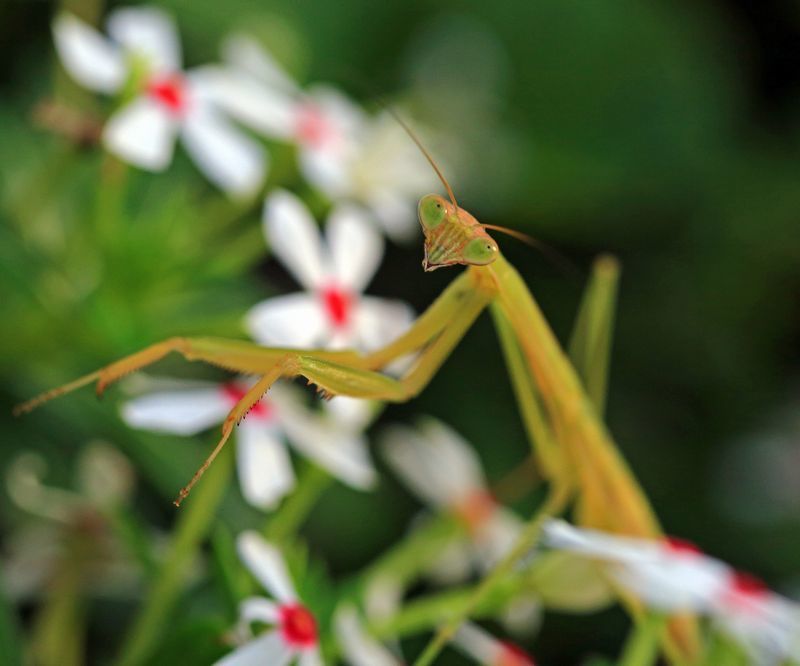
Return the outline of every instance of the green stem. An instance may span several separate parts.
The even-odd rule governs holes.
[[[650,614],[637,620],[627,640],[618,663],[621,666],[650,666],[655,663],[659,653],[660,637],[666,623],[666,618],[660,615]]]
[[[17,615],[12,605],[9,601],[4,590],[0,586],[0,663],[10,666],[20,666],[22,663],[21,631]]]
[[[513,570],[516,564],[536,543],[544,520],[562,511],[571,496],[563,486],[555,486],[547,499],[528,523],[512,548],[452,616],[449,622],[440,628],[418,659],[414,662],[414,666],[429,666],[443,648],[451,639],[463,621],[475,611],[495,590]]]
[[[302,524],[320,497],[333,483],[332,477],[324,470],[314,465],[307,465],[303,471],[299,481],[292,493],[283,504],[278,512],[270,516],[263,529],[264,536],[271,541],[280,541],[295,533]]]
[[[84,574],[83,565],[87,552],[86,544],[77,534],[68,536],[70,543],[67,556],[62,561],[49,589],[46,601],[35,622],[31,643],[31,650],[34,662],[41,666],[78,666],[85,661],[85,633],[86,611],[81,586]]]
[[[371,626],[370,633],[375,637],[381,639],[411,635],[427,630],[453,617],[453,609],[462,608],[469,604],[479,589],[479,585],[449,589],[408,602],[394,615]],[[496,616],[521,590],[527,583],[525,574],[516,574],[506,578],[494,587],[490,594],[483,597],[481,601],[471,612],[472,617],[479,618]]]
[[[168,628],[167,621],[185,585],[187,572],[214,520],[217,508],[222,500],[233,469],[233,445],[224,448],[186,503],[180,514],[171,546],[166,559],[152,586],[116,661],[117,666],[134,666],[145,662],[161,636]]]
[[[103,157],[100,167],[99,183],[95,205],[95,228],[97,236],[103,248],[108,251],[108,243],[117,236],[118,225],[122,223],[122,213],[127,185],[129,169],[126,164],[107,152]]]

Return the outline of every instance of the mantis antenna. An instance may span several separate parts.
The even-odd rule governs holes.
[[[452,203],[456,210],[459,208],[453,191],[449,183],[442,173],[435,161],[416,134],[406,122],[391,107],[384,103],[380,104],[391,114],[413,141],[427,160],[444,186]]]
[[[532,247],[538,251],[561,270],[574,276],[580,275],[580,271],[573,262],[549,245],[523,232],[506,227],[496,225],[479,223],[484,228],[501,232],[514,238]],[[459,209],[453,190],[432,156],[413,129],[404,121],[396,111],[383,100],[378,99],[379,104],[388,111],[409,136],[424,156],[444,186],[450,199],[457,211]]]

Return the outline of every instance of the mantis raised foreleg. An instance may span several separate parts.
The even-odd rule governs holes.
[[[173,338],[154,345],[59,388],[47,392],[17,407],[17,413],[27,412],[46,401],[96,381],[98,393],[118,379],[175,352],[192,361],[198,360],[226,369],[260,377],[250,391],[236,404],[223,425],[220,442],[189,484],[181,491],[177,502],[184,498],[227,440],[233,428],[277,378],[303,376],[327,396],[341,395],[395,402],[405,401],[421,392],[485,306],[492,304],[506,348],[513,344],[525,360],[530,380],[536,385],[557,450],[551,444],[549,453],[542,452],[545,472],[555,481],[578,484],[584,523],[637,535],[657,535],[658,527],[647,502],[615,448],[582,385],[519,275],[500,254],[495,243],[469,213],[432,194],[420,203],[420,216],[427,234],[426,247],[428,265],[470,264],[469,269],[456,279],[404,335],[383,349],[363,356],[354,352],[265,348],[248,342],[213,338]],[[420,353],[405,375],[396,379],[379,372],[393,360],[413,352]],[[434,229],[446,220],[452,227],[432,234],[429,223],[431,212],[440,219]],[[445,242],[458,244],[461,255],[449,251]]]
[[[177,498],[176,504],[183,500],[225,444],[235,426],[279,377],[304,377],[326,396],[340,395],[394,402],[406,401],[422,391],[485,306],[491,306],[525,423],[534,440],[542,470],[558,497],[577,497],[577,521],[586,525],[637,536],[657,537],[661,531],[647,500],[615,446],[599,415],[602,405],[595,405],[518,273],[501,255],[496,243],[476,219],[457,205],[452,194],[450,203],[438,195],[428,195],[420,201],[419,216],[425,236],[425,269],[430,270],[454,264],[468,265],[468,269],[454,281],[405,334],[386,347],[364,356],[351,351],[334,351],[264,348],[252,343],[214,338],[174,338],[154,345],[19,406],[16,413],[27,412],[46,401],[96,381],[98,393],[117,380],[176,351],[188,360],[198,360],[236,372],[258,376],[256,383],[234,407],[223,424],[221,438],[211,454]],[[381,373],[392,361],[412,353],[418,354],[410,368],[398,379]],[[600,396],[604,391],[604,369],[594,381],[587,381],[591,390]]]

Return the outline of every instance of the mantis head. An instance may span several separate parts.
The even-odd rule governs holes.
[[[428,194],[421,199],[418,206],[418,214],[425,238],[425,251],[423,266],[425,271],[431,271],[443,267],[457,264],[482,266],[492,263],[499,255],[499,249],[496,242],[489,236],[484,227],[472,215],[455,204],[436,194]]]

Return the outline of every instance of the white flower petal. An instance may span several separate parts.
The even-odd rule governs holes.
[[[331,254],[331,270],[338,285],[355,292],[362,292],[374,275],[383,257],[383,240],[369,220],[364,210],[358,207],[346,204],[335,207],[327,221],[326,236]]]
[[[350,603],[337,610],[334,619],[335,633],[342,650],[344,658],[350,666],[400,666],[401,662],[381,644],[371,637],[363,630],[356,608]]]
[[[480,461],[475,451],[466,440],[451,428],[436,419],[426,417],[418,420],[418,429],[427,446],[429,464],[440,468],[450,480],[450,484],[455,493],[460,493],[461,498],[468,496],[477,491],[485,491],[486,483]],[[459,497],[455,496],[453,500],[458,501]]]
[[[386,345],[399,337],[410,328],[415,318],[415,313],[409,305],[401,301],[365,296],[360,299],[355,309],[354,316],[354,322],[355,334],[361,347],[366,350],[374,350]]]
[[[69,74],[78,82],[89,89],[112,94],[121,87],[126,77],[126,65],[122,53],[91,26],[68,12],[60,12],[53,22],[53,32],[55,45],[62,63]]]
[[[348,97],[335,87],[325,84],[315,84],[308,89],[308,95],[313,104],[317,106],[334,129],[340,140],[348,141],[357,138],[364,130],[368,121],[367,117],[361,109]]]
[[[258,79],[263,84],[281,91],[285,94],[298,95],[300,91],[297,85],[269,52],[250,36],[240,33],[235,33],[224,40],[221,49],[223,61]]]
[[[500,620],[507,631],[518,636],[531,636],[538,632],[542,623],[544,609],[540,598],[533,593],[523,593],[516,596],[503,611]]]
[[[230,406],[218,388],[207,388],[204,387],[177,391],[163,391],[147,394],[126,402],[122,405],[121,414],[124,421],[132,427],[158,432],[191,435],[205,430],[221,422],[230,410]]]
[[[453,501],[454,488],[448,479],[447,470],[436,466],[427,454],[427,442],[414,430],[408,427],[396,425],[386,429],[381,438],[381,448],[385,458],[392,468],[412,491],[425,502],[438,507],[448,507]]]
[[[590,557],[622,562],[640,561],[644,558],[656,558],[661,545],[654,541],[622,537],[595,530],[577,528],[562,520],[548,520],[543,527],[543,542],[553,548],[569,550],[573,552],[582,553]]]
[[[272,601],[263,597],[248,597],[239,604],[239,620],[248,623],[257,621],[267,624],[274,624],[278,622],[280,618],[279,606]]]
[[[453,639],[453,645],[480,664],[499,664],[504,649],[502,643],[476,624],[467,622],[458,629]]]
[[[278,631],[269,631],[240,647],[216,662],[214,666],[266,666],[287,666],[294,655],[293,649],[287,645]]]
[[[234,118],[256,131],[270,138],[288,140],[293,137],[295,129],[295,116],[296,100],[282,91],[267,87],[253,78],[230,69],[218,66],[207,66],[192,70],[191,79],[198,98],[209,101]]]
[[[283,424],[292,445],[313,461],[350,486],[364,490],[373,487],[377,479],[377,474],[369,455],[367,443],[364,437],[355,434],[339,433],[309,414],[304,417],[300,415],[285,420]]]
[[[323,403],[323,409],[340,429],[358,433],[363,432],[376,416],[379,409],[379,402],[344,396],[337,396]]]
[[[298,666],[323,666],[323,663],[318,647],[307,650],[301,651],[298,661]]]
[[[245,420],[238,429],[237,446],[237,469],[242,492],[248,503],[262,510],[272,509],[280,499],[290,492],[295,483],[295,477],[285,445],[276,437],[274,432],[262,423]]]
[[[174,22],[169,15],[160,9],[152,7],[131,7],[116,9],[109,14],[107,25],[108,31],[112,38],[124,47],[126,51],[136,56],[145,58],[154,72],[175,72],[181,68],[181,49]]]
[[[405,592],[403,581],[394,575],[387,573],[380,573],[369,580],[364,595],[364,604],[368,617],[376,621],[386,620],[396,613],[401,606]]]
[[[220,114],[214,111],[207,104],[191,110],[186,117],[182,127],[182,137],[187,150],[191,155],[198,166],[212,182],[231,195],[243,197],[254,194],[263,181],[266,168],[266,155],[258,144],[232,125]]]
[[[326,259],[323,255],[319,230],[304,203],[294,195],[284,190],[275,190],[266,199],[264,208],[263,221],[267,242],[276,256],[306,289],[311,290],[321,286],[328,271]]]
[[[113,115],[106,124],[103,135],[103,142],[108,150],[127,162],[150,171],[162,171],[168,166],[172,158],[176,130],[177,126],[176,121],[167,110],[154,101],[146,97],[139,97]]]
[[[523,528],[523,522],[509,510],[499,505],[489,518],[479,526],[475,539],[477,551],[484,571],[488,571],[508,553],[516,542]]]
[[[265,589],[269,592],[280,602],[290,602],[296,600],[296,593],[284,561],[280,551],[254,531],[247,531],[240,534],[237,540],[237,547],[240,558]]]
[[[789,661],[794,664],[800,656],[800,609],[797,604],[776,594],[767,592],[743,604],[726,604],[714,612],[714,622],[719,629],[738,642],[747,650],[754,664],[761,666],[772,666]]]
[[[364,198],[366,203],[375,214],[379,223],[389,238],[397,242],[408,242],[414,240],[419,236],[420,226],[417,216],[417,197],[407,195],[385,188],[377,188],[367,192]]]
[[[304,146],[299,151],[298,157],[300,170],[307,181],[330,199],[334,200],[346,197],[352,191],[352,161],[354,157],[351,150],[342,147],[336,150],[326,148],[320,149]]]
[[[322,346],[327,332],[327,323],[325,315],[317,298],[307,293],[299,293],[267,299],[256,305],[248,311],[245,320],[245,325],[250,335],[262,345],[310,348]]]

